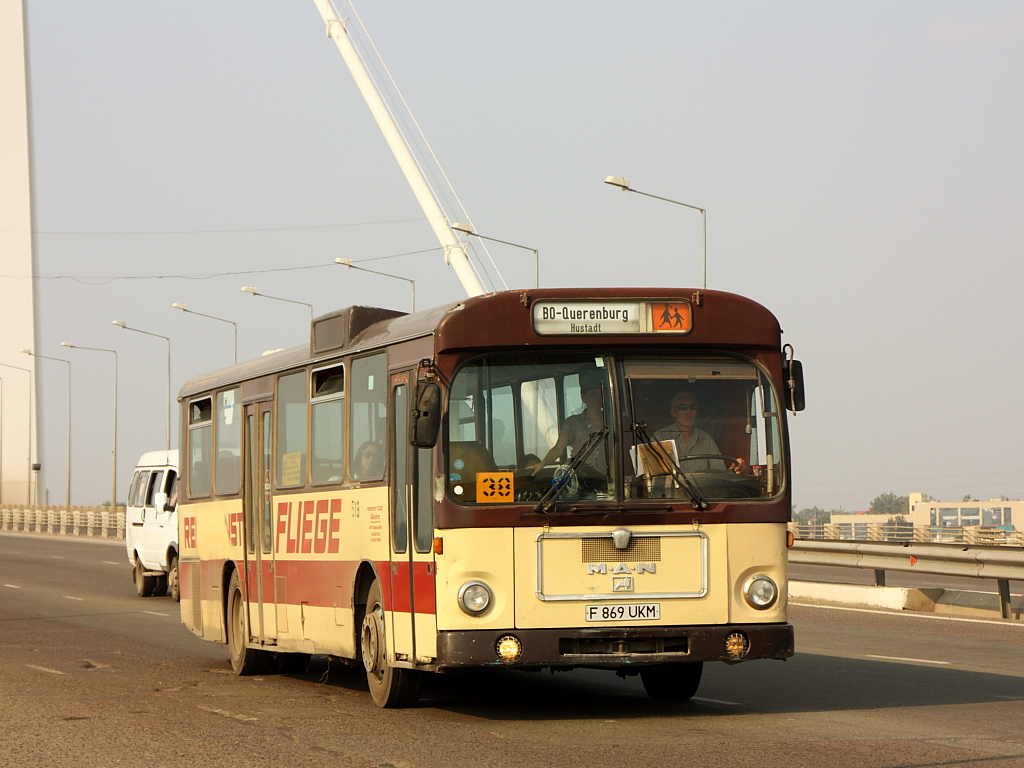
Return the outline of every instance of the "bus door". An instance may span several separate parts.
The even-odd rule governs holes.
[[[249,621],[250,633],[266,644],[276,644],[277,630],[275,587],[275,560],[273,550],[271,453],[272,437],[272,403],[264,402],[246,406],[245,448],[247,460],[247,478],[243,496],[246,539]]]
[[[409,372],[392,375],[391,462],[391,587],[392,620],[391,635],[397,660],[429,662],[436,658],[436,610],[431,487],[431,449],[418,449],[410,446],[409,419],[413,394]]]

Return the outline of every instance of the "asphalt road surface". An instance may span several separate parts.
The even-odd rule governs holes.
[[[795,604],[789,613],[796,629],[797,655],[787,662],[706,665],[701,689],[691,702],[667,705],[648,700],[637,678],[619,679],[613,673],[582,670],[566,673],[497,673],[430,677],[418,708],[379,711],[369,698],[361,671],[315,657],[309,673],[243,678],[230,676],[226,648],[194,638],[181,624],[170,598],[136,598],[122,544],[0,533],[0,766],[276,766],[353,766],[405,768],[439,766],[702,766],[814,767],[1017,768],[1024,766],[1024,622],[974,621]]]

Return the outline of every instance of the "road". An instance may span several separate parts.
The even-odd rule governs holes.
[[[182,627],[170,598],[136,598],[122,544],[0,533],[0,766],[314,766],[335,765],[377,767],[642,765],[797,767],[802,766],[1020,768],[1024,763],[1024,625],[795,605],[790,611],[797,635],[797,655],[789,661],[707,666],[699,695],[690,702],[665,706],[649,701],[636,677],[621,681],[613,673],[582,670],[556,674],[498,673],[430,678],[420,707],[386,712],[372,705],[360,672],[317,658],[308,674],[237,678],[230,675],[224,647],[198,640]]]

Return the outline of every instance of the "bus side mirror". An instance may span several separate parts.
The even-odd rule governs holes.
[[[430,448],[434,446],[437,439],[440,423],[440,412],[441,396],[439,384],[432,382],[422,382],[418,385],[416,407],[412,412],[411,433],[411,444],[418,448]]]
[[[802,365],[801,361],[789,359],[784,365],[784,377],[786,408],[793,412],[802,411],[805,407],[805,397]]]

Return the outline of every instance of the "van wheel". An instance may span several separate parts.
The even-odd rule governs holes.
[[[170,566],[167,578],[167,583],[169,594],[173,602],[180,602],[179,571],[178,559],[177,555],[173,555],[170,562]]]
[[[379,582],[374,581],[368,593],[365,613],[360,630],[360,642],[361,656],[367,675],[368,686],[374,703],[383,708],[400,708],[414,705],[419,699],[420,672],[414,670],[389,666],[387,659],[387,645],[383,606]]]
[[[640,673],[641,680],[646,691],[651,698],[657,701],[686,701],[696,694],[701,681],[703,666],[703,662],[683,662],[679,663],[646,666],[641,668]]]
[[[156,577],[145,575],[145,569],[140,559],[136,557],[133,576],[138,596],[143,597],[150,597],[153,593],[156,583]]]
[[[167,594],[168,581],[167,574],[166,573],[154,577],[155,580],[153,592],[153,596],[157,597],[161,597]]]
[[[228,590],[227,617],[227,636],[230,661],[234,674],[241,676],[265,673],[268,669],[271,656],[270,652],[246,647],[249,639],[246,604],[240,588],[240,581],[236,570],[232,575]]]

